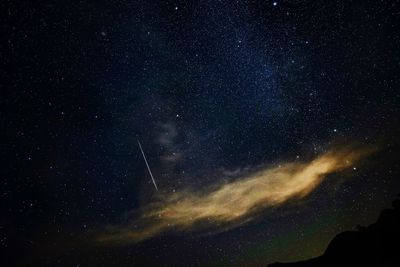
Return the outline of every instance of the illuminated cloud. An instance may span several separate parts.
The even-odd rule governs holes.
[[[167,231],[191,231],[205,229],[223,230],[234,227],[254,219],[262,210],[281,205],[290,200],[303,198],[315,189],[328,174],[339,171],[351,166],[370,153],[371,149],[352,148],[348,147],[329,151],[308,162],[289,162],[255,171],[228,183],[213,186],[203,190],[185,190],[171,194],[161,196],[160,200],[142,207],[140,216],[134,219],[128,224],[109,227],[107,231],[97,237],[97,241],[107,243],[119,243],[138,242],[150,238]]]

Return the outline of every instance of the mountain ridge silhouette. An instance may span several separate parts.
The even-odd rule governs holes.
[[[320,256],[306,260],[292,263],[273,263],[266,266],[269,267],[323,267],[354,266],[377,267],[400,267],[400,193],[392,203],[393,208],[383,210],[380,214],[376,222],[367,227],[357,226],[358,231],[347,231],[340,233],[334,237],[323,254]]]

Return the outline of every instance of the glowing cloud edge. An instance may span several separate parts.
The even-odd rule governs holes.
[[[307,162],[290,162],[282,163],[277,166],[268,166],[224,184],[197,191],[188,189],[170,194],[161,195],[159,200],[143,206],[141,215],[127,224],[110,226],[104,232],[96,235],[95,240],[101,244],[115,244],[136,243],[153,237],[167,231],[195,231],[201,229],[211,229],[218,231],[233,228],[252,220],[262,211],[268,208],[282,205],[290,200],[304,198],[319,186],[328,174],[341,171],[351,166],[370,154],[376,149],[370,148],[350,146],[332,149]]]

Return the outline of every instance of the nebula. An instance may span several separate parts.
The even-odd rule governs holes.
[[[282,205],[291,200],[298,200],[305,197],[318,187],[327,175],[350,167],[373,151],[371,148],[346,147],[332,149],[307,162],[286,162],[273,166],[268,166],[249,173],[230,182],[213,186],[200,190],[186,189],[176,193],[162,195],[159,200],[150,203],[141,208],[140,215],[126,224],[109,226],[107,230],[96,236],[98,242],[109,244],[114,243],[119,244],[123,243],[138,242],[148,239],[167,231],[196,231],[206,229],[211,229],[218,231],[229,229],[250,221],[257,217],[266,209]]]

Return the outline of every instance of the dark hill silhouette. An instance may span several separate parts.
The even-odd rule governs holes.
[[[377,267],[400,267],[400,198],[392,202],[394,208],[383,210],[376,222],[367,227],[358,227],[358,231],[347,231],[339,234],[331,241],[323,255],[312,259],[294,263],[276,263],[268,265],[268,267],[321,267],[354,266]]]

